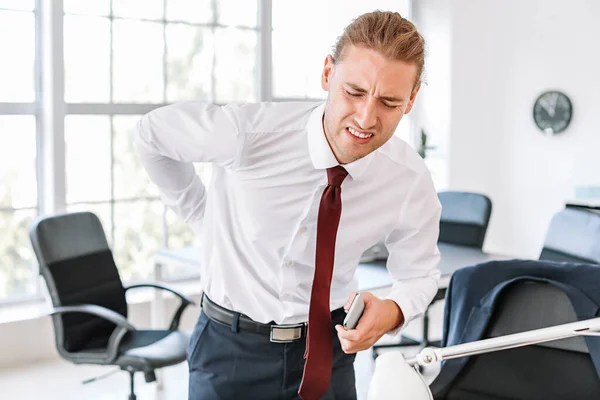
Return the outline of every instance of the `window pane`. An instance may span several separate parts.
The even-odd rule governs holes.
[[[11,233],[0,235],[0,298],[5,298],[11,296],[19,296],[35,294],[36,290],[37,264],[34,260],[34,256],[28,235],[28,230],[37,213],[37,210],[21,210],[13,212],[0,212],[0,231]]]
[[[92,201],[106,201],[111,199],[111,166],[110,123],[108,116],[67,116],[65,120],[66,182],[66,197],[67,203]]]
[[[178,21],[194,23],[213,23],[213,9],[211,5],[212,0],[167,0],[166,5],[166,19],[170,21]]]
[[[197,239],[187,224],[177,217],[173,211],[167,208],[168,244],[168,248],[178,249],[184,247],[199,245]],[[166,265],[163,274],[166,280],[173,281],[194,278],[198,278],[200,272],[198,268],[192,268],[184,266],[170,265]]]
[[[299,14],[286,16],[290,18],[289,22],[292,26],[274,30],[272,35],[273,41],[273,91],[275,97],[325,98],[326,94],[321,87],[321,75],[325,58],[329,54],[335,38],[320,29],[325,22],[317,19],[315,23],[315,29],[304,30],[298,20],[305,18],[303,13],[311,20],[315,20],[314,16],[309,16],[308,10],[301,11],[297,9]],[[312,43],[308,47],[306,43]],[[297,34],[302,31],[302,35]]]
[[[113,116],[114,135],[113,138],[114,160],[114,195],[116,199],[139,198],[139,197],[158,196],[159,194],[156,186],[152,184],[144,171],[139,158],[133,146],[134,131],[141,116]]]
[[[219,24],[229,26],[240,26],[257,27],[257,0],[246,0],[242,1],[236,0],[216,0],[217,8],[217,20]],[[278,3],[276,1],[272,3]]]
[[[377,10],[398,12],[404,17],[409,17],[410,9],[410,0],[376,0],[367,2],[363,1],[329,0],[325,2],[318,0],[304,0],[303,2],[273,1],[273,28],[292,30],[292,26],[295,27],[305,25],[307,21],[311,21],[311,28],[322,31],[330,31],[338,36],[342,34],[343,28],[359,15]],[[316,14],[314,10],[321,10]]]
[[[243,30],[232,28],[217,28],[215,39],[216,58],[215,69],[216,87],[216,102],[223,103],[234,101],[254,101],[256,98],[256,78],[255,74],[256,56],[256,45],[257,35],[255,31]]]
[[[109,245],[112,243],[112,232],[111,209],[111,203],[94,204],[80,203],[79,204],[67,205],[67,212],[75,212],[88,211],[93,213],[98,216],[100,220]]]
[[[147,280],[152,278],[153,262],[153,257],[163,246],[163,217],[164,207],[160,201],[121,202],[114,205],[115,215],[115,238],[113,248],[116,262],[122,279],[126,281],[137,280]]]
[[[34,9],[35,4],[35,0],[0,0],[0,8],[9,9],[22,10],[26,10],[30,11]]]
[[[14,208],[35,207],[37,203],[36,145],[36,127],[35,116],[0,116],[0,208]]]
[[[108,16],[110,13],[110,0],[63,0],[63,8],[65,13],[80,14],[96,15],[103,16]]]
[[[3,60],[0,64],[0,102],[31,102],[35,100],[34,66],[35,30],[34,14],[30,12],[0,11],[0,52]]]
[[[168,243],[168,247],[173,248],[180,248],[197,244],[195,235],[192,231],[188,224],[182,221],[171,209],[167,209],[167,223]]]
[[[110,22],[108,18],[88,16],[68,16],[64,17],[65,73],[65,96],[67,102],[108,102],[110,97]]]
[[[168,24],[166,32],[167,44],[167,101],[171,102],[183,100],[212,100],[211,87],[211,74],[213,63],[214,39],[210,28],[196,27],[180,24]]]
[[[164,85],[163,68],[163,56],[164,50],[163,27],[160,23],[124,20],[115,20],[113,25],[114,67],[114,77],[113,88],[115,101],[122,102],[154,102],[159,103],[163,101],[163,89]]]
[[[164,0],[113,0],[113,15],[120,17],[142,19],[163,19],[163,4]]]

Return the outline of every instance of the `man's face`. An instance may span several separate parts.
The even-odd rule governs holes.
[[[420,86],[413,88],[418,66],[401,61],[387,59],[375,50],[349,45],[344,50],[342,59],[335,65],[331,56],[327,57],[322,76],[322,87],[328,94],[324,116],[324,126],[326,137],[333,152],[340,164],[350,163],[367,155],[380,147],[392,137],[401,118],[411,110]]]

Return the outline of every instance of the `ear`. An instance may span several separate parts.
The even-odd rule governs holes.
[[[325,60],[324,64],[324,68],[322,74],[321,81],[322,89],[325,91],[329,91],[330,82],[333,72],[335,65],[332,55],[328,55]]]
[[[416,97],[419,91],[421,86],[421,82],[419,82],[412,91],[410,97],[407,107],[404,113],[404,114],[408,114],[411,110],[413,106],[416,99]]]

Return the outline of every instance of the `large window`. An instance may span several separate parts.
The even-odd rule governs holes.
[[[0,0],[0,51],[5,62],[0,63],[0,230],[0,302],[39,297],[38,272],[27,231],[37,215],[88,210],[100,216],[123,280],[150,279],[152,271],[152,255],[163,246],[180,247],[194,242],[190,229],[162,205],[156,189],[148,180],[133,149],[133,130],[141,115],[163,105],[182,100],[204,100],[219,103],[257,100],[257,51],[259,32],[257,0],[66,0],[60,1]],[[196,165],[197,170],[204,180],[210,179],[210,166]]]
[[[148,180],[133,148],[133,130],[142,113],[160,105],[185,100],[202,100],[219,103],[256,100],[256,52],[258,33],[256,1],[196,0],[120,0],[104,1],[64,0],[64,7],[64,96],[68,104],[64,126],[66,170],[66,202],[68,211],[93,210],[102,220],[123,280],[150,279],[152,255],[162,247],[170,245],[180,246],[192,244],[193,234],[166,210],[159,199],[157,190]],[[208,166],[197,165],[198,172],[207,180],[210,172]]]

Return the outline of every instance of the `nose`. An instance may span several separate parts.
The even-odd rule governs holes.
[[[377,115],[376,108],[375,99],[370,98],[361,104],[360,104],[355,114],[356,121],[361,129],[367,130],[371,129],[375,127],[377,123]]]

